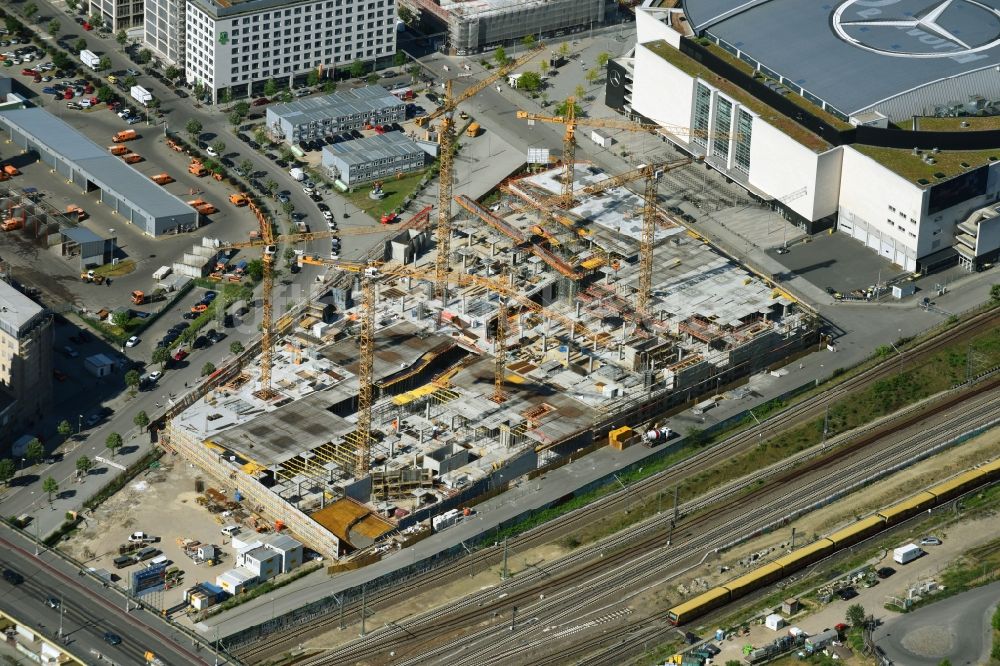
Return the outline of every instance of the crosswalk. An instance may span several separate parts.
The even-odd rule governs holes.
[[[564,629],[553,634],[553,637],[561,637],[569,635],[595,627],[627,616],[633,613],[634,609],[626,607],[582,624],[577,625]],[[549,631],[550,628],[545,631]]]

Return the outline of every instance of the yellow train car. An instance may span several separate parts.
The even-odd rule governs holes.
[[[1000,458],[997,459],[980,467],[978,471],[985,473],[984,479],[989,480],[1000,478]]]
[[[832,541],[836,549],[839,549],[851,546],[875,534],[885,528],[886,523],[884,518],[879,515],[874,515],[856,522],[856,523],[830,534],[827,538]]]
[[[925,491],[915,496],[884,509],[876,513],[886,519],[886,525],[891,526],[899,523],[917,514],[926,509],[933,507],[937,502],[935,495]]]
[[[774,563],[769,563],[722,585],[722,586],[730,591],[733,599],[735,599],[767,585],[781,578],[782,576],[782,570],[781,566]]]
[[[781,557],[775,559],[773,563],[782,567],[783,575],[787,576],[813,563],[822,559],[834,551],[834,542],[827,538],[823,538]]]
[[[710,590],[670,609],[667,614],[668,621],[675,626],[685,623],[726,604],[731,599],[729,590],[723,587],[718,587]]]
[[[972,470],[959,475],[932,487],[926,490],[937,498],[937,503],[941,503],[963,494],[968,491],[984,483],[986,479],[986,474],[981,470]]]

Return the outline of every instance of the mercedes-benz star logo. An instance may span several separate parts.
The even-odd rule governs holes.
[[[615,69],[610,72],[608,78],[613,87],[620,87],[621,83],[621,73]]]
[[[871,52],[894,57],[917,58],[953,58],[963,63],[988,57],[980,53],[1000,45],[1000,10],[977,0],[848,0],[837,8],[832,17],[833,27],[839,37],[848,43]]]

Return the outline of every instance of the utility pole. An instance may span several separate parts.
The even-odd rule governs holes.
[[[341,631],[345,628],[344,619],[344,599],[342,594],[338,599],[339,611],[339,627]]]
[[[366,619],[366,586],[362,585],[362,597],[361,620],[361,629],[360,636],[363,637],[366,635],[365,625]]]
[[[63,596],[64,595],[60,594],[60,621],[58,633],[58,636],[61,640],[63,637],[63,619],[64,615],[63,604]]]
[[[672,522],[676,522],[679,517],[679,507],[678,503],[679,495],[679,486],[675,486],[674,490],[673,505],[673,517]]]
[[[515,606],[512,607],[512,612],[510,629],[513,633],[515,626],[515,621],[516,619],[517,607]]]
[[[670,520],[667,542],[668,546],[672,544],[672,537],[675,526],[674,520]]]
[[[791,545],[790,550],[794,551],[795,547],[796,528],[792,526],[791,533]]]
[[[825,410],[824,422],[823,427],[822,438],[822,442],[825,443],[828,434],[829,418],[829,404],[827,404]]]
[[[505,537],[503,544],[503,560],[501,574],[501,580],[506,580],[509,578],[508,561],[508,539]]]

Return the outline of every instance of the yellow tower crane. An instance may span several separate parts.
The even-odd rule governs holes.
[[[570,97],[565,101],[566,110],[563,116],[550,116],[519,110],[516,114],[517,118],[526,120],[561,124],[565,125],[563,158],[565,171],[560,205],[567,207],[572,206],[576,146],[575,133],[578,126],[618,129],[629,131],[652,132],[662,129],[679,136],[697,136],[717,138],[731,138],[738,135],[707,131],[661,124],[647,124],[618,119],[588,118],[580,118],[575,115],[575,98]]]
[[[450,251],[451,223],[452,173],[453,164],[452,145],[454,141],[454,122],[452,115],[458,105],[477,94],[505,76],[515,69],[527,63],[544,48],[544,44],[538,43],[533,49],[521,57],[502,66],[490,75],[467,88],[456,97],[452,95],[452,79],[446,82],[444,104],[426,116],[418,117],[415,121],[418,126],[423,126],[433,120],[440,118],[438,129],[439,157],[439,178],[438,217],[436,231],[436,274],[435,287],[437,296],[443,300],[446,296],[448,263]]]

